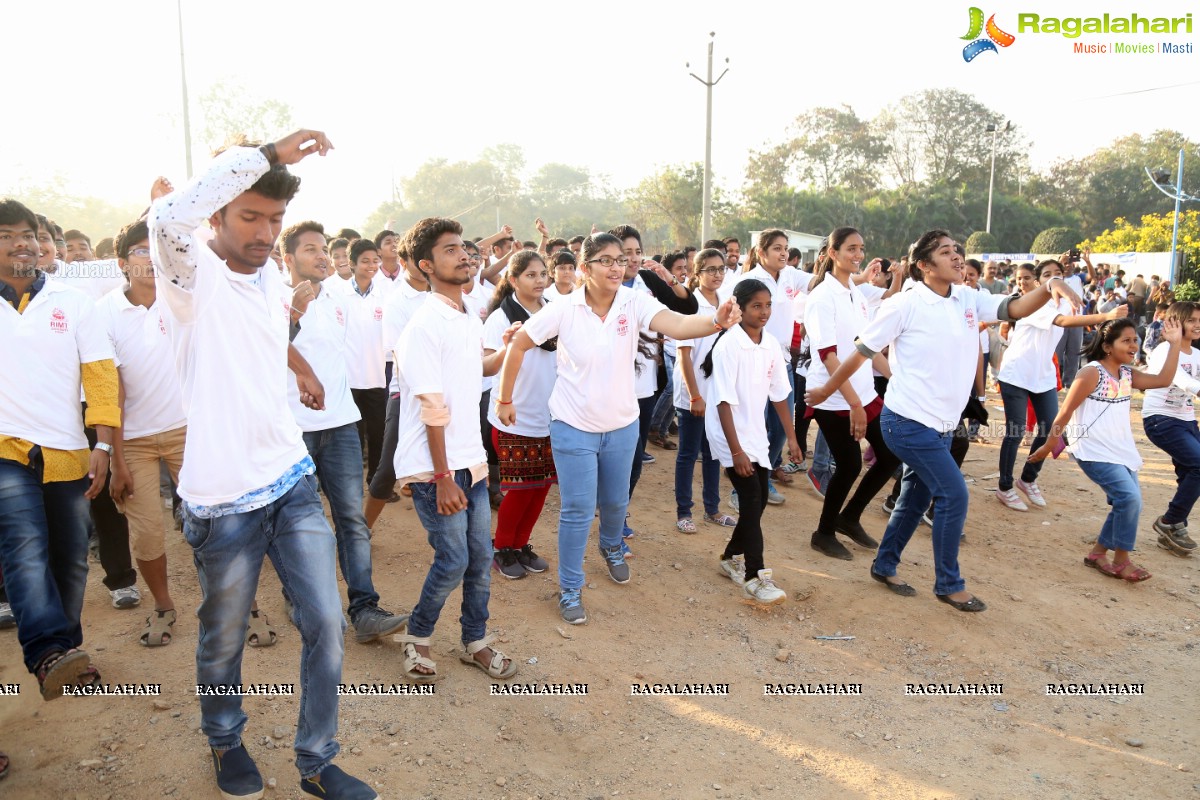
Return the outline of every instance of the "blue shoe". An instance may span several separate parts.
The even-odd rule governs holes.
[[[641,459],[643,464],[651,464],[656,462],[656,458],[648,452],[644,451],[641,455]]]
[[[587,616],[581,601],[581,589],[561,589],[559,602],[560,613],[564,621],[574,625],[587,623]]]
[[[630,558],[634,556],[634,555],[626,540],[623,539],[621,545],[621,553],[624,558]]]
[[[211,750],[218,788],[226,800],[255,800],[262,797],[264,784],[260,773],[244,746],[240,746],[224,751]]]
[[[301,780],[300,789],[308,795],[331,800],[378,800],[379,796],[368,784],[347,774],[337,766],[330,764],[317,775]]]
[[[767,503],[771,505],[782,505],[785,501],[784,495],[780,494],[773,483],[769,483],[768,486]]]

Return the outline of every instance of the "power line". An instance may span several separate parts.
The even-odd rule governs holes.
[[[1191,81],[1191,82],[1134,90],[1106,95],[1092,97],[1086,99],[1094,100],[1145,93],[1169,89],[1180,88],[1200,84],[1200,81]]]

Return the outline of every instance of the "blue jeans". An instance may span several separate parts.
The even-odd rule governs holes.
[[[693,415],[690,411],[679,409],[679,437],[675,473],[675,493],[677,505],[677,519],[691,517],[694,467],[698,456],[701,456],[702,497],[706,515],[716,515],[719,510],[719,496],[720,464],[711,455],[705,428],[704,417]],[[708,413],[716,413],[715,409]]]
[[[782,462],[782,453],[787,441],[786,437],[787,427],[795,424],[790,419],[781,421],[769,399],[765,411],[769,445],[768,455],[771,463],[766,466],[769,472],[781,466]],[[789,369],[786,372],[791,390],[785,401],[787,409],[792,409],[794,405],[794,371]]]
[[[347,588],[349,603],[348,613],[352,622],[364,608],[378,605],[379,597],[373,586],[370,533],[363,516],[363,477],[362,452],[357,423],[350,423],[340,427],[303,434],[303,440],[316,466],[320,486],[329,502],[336,538],[338,560]]]
[[[651,417],[651,432],[664,436],[668,435],[670,422],[675,416],[675,408],[673,402],[673,375],[676,358],[664,351],[663,357],[666,374],[666,383],[659,396]]]
[[[1011,489],[1014,482],[1013,473],[1018,452],[1026,425],[1028,403],[1032,403],[1036,424],[1034,436],[1029,452],[1034,452],[1045,443],[1049,427],[1058,413],[1058,393],[1053,389],[1038,393],[1004,382],[1000,382],[1000,390],[1006,418],[1006,427],[1000,450],[998,488],[1003,491]],[[1043,463],[1026,461],[1020,479],[1028,484],[1036,481]]]
[[[87,575],[89,504],[83,495],[89,483],[86,479],[48,483],[42,483],[43,469],[41,447],[31,449],[29,466],[10,460],[0,460],[0,563],[6,590],[18,628],[18,637],[26,667],[32,673],[46,656],[55,651],[76,648],[82,644],[81,614]]]
[[[968,493],[964,479],[950,452],[953,431],[940,432],[893,412],[885,404],[880,416],[880,423],[886,445],[905,465],[900,493],[881,542],[873,569],[879,575],[894,576],[903,551],[915,531],[922,516],[929,508],[932,498],[934,506],[932,537],[935,572],[935,594],[945,596],[962,591],[966,586],[959,573],[958,552],[968,506]]]
[[[337,754],[338,684],[342,674],[344,623],[335,570],[335,539],[325,517],[313,475],[303,477],[289,492],[262,509],[210,519],[198,518],[184,504],[184,537],[192,548],[203,600],[198,610],[197,684],[227,686],[241,684],[244,638],[264,556],[270,557],[285,593],[294,603],[294,619],[302,638],[300,669],[300,708],[295,740],[296,764],[303,779],[321,772]],[[201,696],[202,728],[213,748],[221,751],[239,747],[247,718],[239,696]]]
[[[1080,353],[1083,343],[1083,327],[1066,327],[1054,351],[1057,356],[1064,389],[1068,389],[1078,371],[1080,363]]]
[[[491,539],[491,511],[486,481],[481,480],[471,485],[471,469],[458,469],[453,478],[466,497],[467,509],[446,516],[438,512],[436,483],[410,483],[414,507],[427,533],[427,539],[434,552],[433,562],[424,582],[419,600],[409,620],[408,630],[413,636],[427,637],[432,635],[447,598],[462,584],[461,624],[463,645],[485,638],[489,615],[490,583],[493,554]]]
[[[1123,465],[1105,462],[1077,460],[1072,456],[1087,477],[1103,489],[1110,509],[1098,538],[1099,544],[1108,549],[1132,550],[1135,545],[1138,523],[1142,505],[1142,499],[1136,473]]]
[[[827,486],[835,470],[835,465],[827,443],[822,432],[818,429],[814,445],[811,468],[814,474],[823,486]]]
[[[1200,428],[1195,420],[1186,421],[1160,414],[1155,414],[1143,419],[1145,433],[1151,442],[1170,456],[1177,476],[1177,489],[1162,520],[1168,524],[1186,522],[1200,494]]]
[[[580,589],[584,586],[583,560],[591,525],[597,508],[600,516],[599,543],[604,548],[620,547],[629,497],[629,472],[639,433],[637,420],[618,430],[599,433],[581,431],[560,420],[551,422],[550,434],[556,470],[560,478],[561,507],[559,526],[559,582],[562,589]]]

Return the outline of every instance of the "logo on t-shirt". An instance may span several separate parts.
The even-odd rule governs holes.
[[[378,306],[374,310],[374,321],[382,321],[382,307]]]
[[[340,307],[335,307],[335,314],[336,320],[339,325],[344,327],[345,323],[343,312]]]
[[[66,315],[61,309],[56,307],[51,313],[50,325],[50,329],[55,332],[61,333],[65,333],[69,332],[69,324]]]
[[[972,308],[965,311],[965,319],[968,330],[976,330],[976,325],[975,312]]]
[[[166,335],[168,334],[161,312],[158,317],[158,326],[161,334]]]
[[[622,336],[628,335],[629,328],[628,323],[628,317],[624,314],[620,314],[617,319],[617,335]]]
[[[285,298],[281,297],[281,303],[283,310],[284,317],[290,322],[291,306],[290,302]]]

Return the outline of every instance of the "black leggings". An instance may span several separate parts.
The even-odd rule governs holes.
[[[794,428],[797,440],[803,455],[807,456],[808,452],[807,443],[807,437],[811,419],[806,414],[807,406],[804,399],[804,394],[806,390],[806,377],[796,373],[794,391]]]
[[[764,568],[763,555],[764,544],[761,523],[761,518],[766,505],[769,470],[754,463],[755,472],[749,477],[739,476],[734,468],[727,468],[725,472],[738,495],[739,503],[739,514],[738,521],[721,559],[728,559],[740,554],[744,556],[747,580],[757,578],[758,572]]]
[[[358,423],[358,429],[361,441],[365,443],[367,452],[367,481],[369,485],[378,466],[382,450],[388,393],[386,388],[352,389],[351,392],[353,400],[359,411],[361,419]]]
[[[817,533],[832,536],[835,532],[835,524],[839,516],[850,522],[858,521],[862,512],[890,478],[900,462],[887,446],[883,438],[878,416],[868,422],[865,437],[874,450],[876,461],[863,477],[856,492],[847,504],[846,500],[862,468],[862,454],[860,444],[851,434],[849,418],[831,410],[815,409],[814,416],[838,468],[828,483]]]

